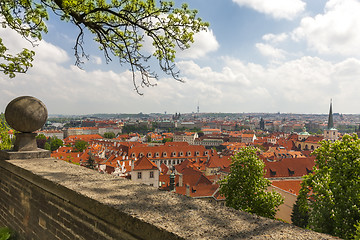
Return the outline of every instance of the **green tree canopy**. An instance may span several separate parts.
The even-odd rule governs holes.
[[[60,147],[63,146],[63,142],[62,140],[57,138],[58,137],[49,137],[47,141],[44,145],[44,147],[46,150],[55,151]]]
[[[113,132],[107,132],[105,133],[104,134],[104,138],[112,139],[115,138],[115,133]]]
[[[331,141],[323,141],[320,147],[313,152],[316,156],[316,163],[312,173],[305,176],[298,198],[297,204],[301,214],[308,213],[309,217],[308,222],[305,222],[306,226],[316,231],[326,233],[348,239],[352,239],[355,235],[360,223],[360,140],[356,134],[352,135],[344,135],[341,141],[329,142]]]
[[[280,194],[273,191],[268,193],[267,189],[270,185],[270,181],[264,177],[264,162],[257,156],[255,147],[248,147],[240,150],[241,151],[236,152],[232,159],[230,174],[220,181],[220,193],[226,197],[226,205],[234,208],[240,210],[256,214],[265,217],[274,218],[278,207],[284,202]]]
[[[137,92],[139,85],[135,80],[138,73],[140,80],[140,86],[153,86],[151,79],[157,79],[158,75],[150,69],[148,61],[151,57],[157,60],[162,71],[170,75],[177,80],[181,80],[174,64],[176,49],[188,49],[193,41],[193,35],[199,31],[207,29],[209,24],[196,17],[198,11],[189,9],[186,3],[179,8],[175,8],[173,2],[169,1],[143,0],[114,0],[110,1],[102,0],[19,0],[7,1],[0,1],[0,21],[3,27],[9,27],[33,43],[42,39],[42,34],[48,31],[45,21],[49,18],[49,11],[54,12],[61,20],[69,22],[78,27],[78,34],[74,48],[74,53],[76,60],[75,64],[80,67],[84,59],[88,58],[84,46],[84,34],[91,34],[103,52],[107,62],[111,61],[113,57],[117,58],[121,64],[128,64],[133,73],[133,82]],[[30,67],[35,52],[25,49],[17,55],[8,54],[7,49],[0,38],[0,71],[14,78],[16,72],[23,73]],[[153,44],[153,53],[149,53],[144,47],[145,40]]]
[[[7,150],[11,148],[12,144],[12,142],[8,133],[8,132],[10,129],[7,124],[5,120],[4,114],[0,114],[0,150]]]
[[[89,143],[83,140],[79,140],[75,142],[75,146],[74,146],[76,151],[83,152],[89,145]]]
[[[89,152],[89,155],[87,161],[86,161],[84,166],[87,168],[94,169],[96,168],[96,164],[94,155],[92,154],[94,153]]]

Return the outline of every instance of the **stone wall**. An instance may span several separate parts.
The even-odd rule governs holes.
[[[210,203],[167,192],[160,191],[155,188],[139,184],[113,176],[101,173],[54,159],[32,159],[30,160],[0,160],[0,226],[6,225],[15,230],[19,235],[19,239],[147,239],[292,239],[332,239],[332,237],[298,228],[292,225],[260,217]]]

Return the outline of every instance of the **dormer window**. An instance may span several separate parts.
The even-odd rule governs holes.
[[[176,156],[176,152],[172,152],[172,156],[175,157]]]
[[[191,156],[191,152],[189,150],[187,153],[187,156]]]
[[[295,172],[293,171],[295,170],[290,170],[292,169],[288,168],[289,176],[293,176]]]
[[[152,157],[152,153],[150,151],[147,155],[147,157],[151,157],[150,158]]]
[[[179,156],[183,156],[183,152],[181,152],[180,151]]]
[[[208,155],[208,151],[206,151],[205,150],[204,155]]]
[[[200,153],[197,151],[195,153],[196,156],[199,156]]]
[[[135,158],[135,153],[132,153],[131,156],[133,158]]]
[[[143,157],[144,155],[145,154],[141,153],[139,154],[139,158]]]
[[[273,171],[271,168],[270,171],[270,176],[272,177],[276,176],[276,171]]]
[[[163,156],[166,157],[167,157],[167,153],[165,152],[163,152]]]
[[[157,151],[155,154],[155,157],[159,157],[159,153]]]

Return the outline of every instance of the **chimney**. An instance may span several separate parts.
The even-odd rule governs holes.
[[[173,171],[170,175],[170,191],[174,191],[175,189],[175,175]]]
[[[179,187],[182,187],[183,185],[183,176],[181,173],[179,176]]]
[[[190,187],[187,183],[185,186],[186,186],[186,196],[190,197]]]

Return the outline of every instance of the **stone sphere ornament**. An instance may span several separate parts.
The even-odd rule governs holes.
[[[22,96],[14,99],[8,104],[5,110],[5,118],[8,124],[14,129],[23,133],[30,133],[42,128],[45,123],[47,119],[48,115],[47,109],[43,102],[36,98],[31,96]]]

